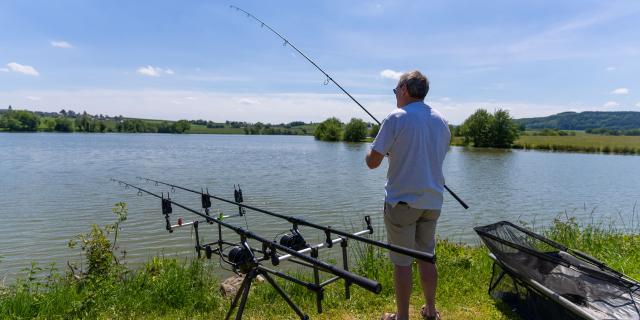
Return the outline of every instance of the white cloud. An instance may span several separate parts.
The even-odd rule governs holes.
[[[37,76],[39,75],[39,73],[36,69],[31,66],[26,65],[22,65],[18,63],[14,62],[12,62],[7,64],[7,66],[11,71],[21,73],[28,75]]]
[[[171,69],[164,69],[156,67],[150,66],[152,65],[148,65],[145,67],[141,67],[137,69],[137,73],[148,76],[154,77],[158,77],[164,74],[172,75],[176,73]]]
[[[614,108],[619,106],[619,104],[617,102],[613,101],[610,101],[606,102],[603,106],[603,107],[608,108]]]
[[[451,101],[451,98],[450,97],[444,97],[439,100],[443,102],[447,102]]]
[[[256,105],[260,103],[257,99],[247,98],[242,98],[238,100],[238,102],[244,105]]]
[[[640,102],[639,102],[634,106],[639,107],[640,107]]]
[[[162,72],[162,69],[153,67],[149,65],[145,67],[141,67],[137,69],[137,73],[148,76],[157,77],[159,77]]]
[[[73,48],[73,46],[69,43],[65,41],[52,41],[50,42],[51,46],[59,48]]]
[[[629,93],[629,90],[626,88],[618,88],[612,91],[611,90],[611,94],[620,95],[625,95]]]
[[[193,101],[197,100],[197,98],[192,96],[188,96],[184,98],[187,100],[189,100]]]
[[[381,70],[380,75],[381,77],[390,79],[399,80],[400,76],[404,73],[388,69],[386,69],[382,71]]]
[[[29,100],[33,101],[37,101],[41,99],[40,97],[34,96],[27,96],[26,98]]]
[[[613,67],[609,67],[605,68],[605,71],[613,71],[617,68]]]

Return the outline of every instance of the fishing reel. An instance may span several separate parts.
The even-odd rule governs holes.
[[[243,246],[233,246],[229,251],[227,255],[230,263],[231,261],[234,270],[239,269],[240,273],[246,273],[252,269],[255,265],[254,256],[250,249]]]
[[[287,233],[287,234],[282,235],[279,241],[279,244],[288,248],[298,251],[307,248],[308,246],[304,238],[297,229],[291,229],[291,234]]]

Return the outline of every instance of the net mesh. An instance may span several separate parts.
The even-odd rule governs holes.
[[[536,234],[507,222],[501,222],[475,229],[495,258],[492,280],[490,284],[490,294],[508,304],[526,319],[640,319],[640,313],[638,309],[640,304],[639,283],[600,265],[595,261],[588,261],[567,252],[566,248]]]

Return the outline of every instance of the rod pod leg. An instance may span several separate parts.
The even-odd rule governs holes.
[[[317,312],[322,314],[323,287],[318,287],[320,288],[316,293],[316,300]],[[314,283],[318,286],[320,285],[320,278],[319,271],[318,267],[314,265],[313,268]],[[316,258],[317,259],[319,255],[318,253],[318,249],[314,247],[314,248],[311,249],[311,253],[310,254],[312,258]]]
[[[250,287],[252,281],[255,276],[255,272],[256,271],[252,270],[246,274],[244,279],[239,290],[236,294],[228,311],[225,317],[225,320],[228,320],[235,309],[241,297],[242,297],[242,301],[236,316],[236,319],[241,319],[244,307]]]
[[[300,309],[291,299],[284,291],[273,279],[268,273],[263,271],[259,271],[259,272],[272,286],[295,312],[301,320],[307,320],[309,319],[308,315],[304,314]]]
[[[347,247],[348,245],[347,238],[341,237],[341,244],[342,254],[343,264],[343,268],[345,271],[349,271],[348,256]],[[345,279],[344,281],[345,289],[345,299],[350,299],[350,290],[351,282]]]

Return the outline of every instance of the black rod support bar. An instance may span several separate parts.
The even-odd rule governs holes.
[[[219,220],[201,213],[200,212],[165,198],[165,200],[185,210],[200,216],[210,222],[214,222],[235,232],[242,237],[255,240],[269,245],[279,250],[295,256],[296,258],[312,264],[317,267],[325,271],[349,280],[361,287],[376,294],[380,293],[382,288],[379,282],[367,278],[344,270],[317,259],[301,254],[294,250],[259,236],[252,232]],[[163,198],[159,195],[123,181],[111,178],[112,180],[126,186],[128,186],[155,197],[161,199]]]

